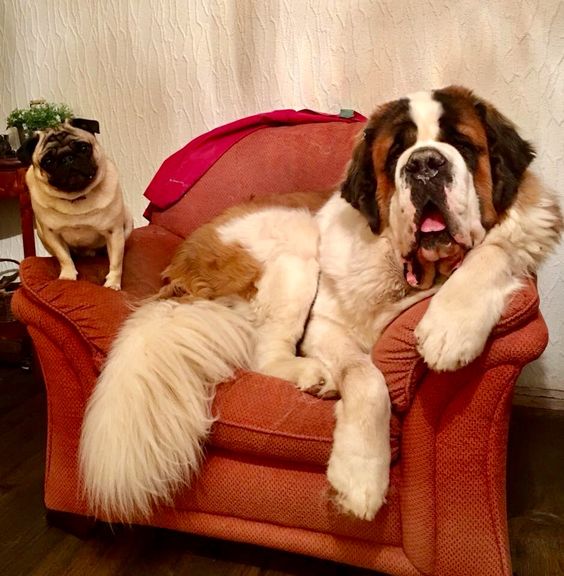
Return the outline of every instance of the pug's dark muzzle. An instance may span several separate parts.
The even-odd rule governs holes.
[[[39,163],[40,167],[47,175],[49,185],[61,191],[70,193],[82,191],[89,186],[96,176],[98,167],[93,157],[92,145],[88,142],[82,140],[69,138],[67,133],[66,137],[53,138],[46,142],[45,150]]]

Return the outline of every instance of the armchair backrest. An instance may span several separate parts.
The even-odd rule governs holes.
[[[267,127],[252,133],[231,147],[177,203],[162,212],[153,212],[151,222],[158,225],[184,238],[194,229],[207,222],[228,207],[256,197],[293,192],[321,191],[337,188],[342,179],[358,133],[364,128],[362,123],[327,122],[316,124],[302,124],[294,126]]]

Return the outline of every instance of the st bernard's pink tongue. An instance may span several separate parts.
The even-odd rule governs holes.
[[[407,281],[409,285],[413,287],[417,287],[419,283],[416,276],[415,275],[412,270],[408,270],[405,276]]]
[[[433,232],[438,232],[446,229],[446,223],[443,216],[440,211],[436,209],[432,209],[424,214],[421,224],[420,230],[424,233]]]

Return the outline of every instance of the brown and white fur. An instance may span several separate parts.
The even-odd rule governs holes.
[[[215,386],[238,366],[289,380],[306,392],[338,396],[333,447],[326,474],[343,511],[371,520],[386,499],[390,460],[389,429],[390,403],[384,377],[370,360],[370,350],[386,325],[407,307],[434,292],[431,304],[416,330],[418,349],[432,370],[455,370],[479,356],[508,299],[523,277],[532,273],[558,240],[562,222],[558,202],[527,168],[534,155],[531,146],[520,138],[512,124],[490,105],[463,88],[450,87],[385,104],[376,110],[358,141],[341,190],[327,195],[280,197],[233,208],[190,235],[163,275],[167,283],[157,299],[142,306],[126,321],[112,349],[87,410],[81,439],[81,466],[85,490],[95,514],[128,521],[150,514],[153,505],[169,501],[199,467],[202,446],[212,422],[210,406]],[[301,356],[296,356],[296,347],[301,338]]]

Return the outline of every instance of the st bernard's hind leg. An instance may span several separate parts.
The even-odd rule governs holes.
[[[288,253],[283,253],[267,264],[265,271],[257,287],[258,289],[254,302],[257,319],[257,341],[252,369],[258,372],[294,382],[300,388],[308,388],[330,382],[331,378],[329,371],[318,359],[296,357],[296,346],[303,333],[306,321],[317,290],[319,266],[316,258]]]
[[[317,356],[328,366],[337,382],[341,398],[336,404],[336,421],[332,450],[327,471],[328,480],[336,492],[336,502],[343,510],[363,519],[372,520],[384,502],[388,487],[391,456],[389,427],[390,423],[390,399],[383,374],[372,362],[369,354],[364,353],[339,325],[322,317],[314,317],[310,323],[303,347],[307,354]]]

